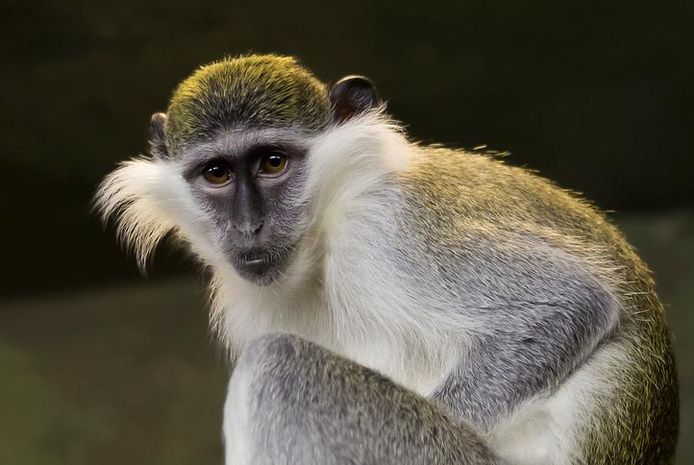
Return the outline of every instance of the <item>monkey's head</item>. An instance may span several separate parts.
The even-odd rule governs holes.
[[[381,104],[374,88],[364,77],[351,76],[341,80],[330,89],[292,58],[268,55],[224,59],[201,68],[177,87],[166,112],[152,115],[150,146],[155,160],[175,165],[199,209],[197,229],[241,276],[257,284],[270,284],[281,274],[290,260],[292,252],[304,232],[309,205],[298,200],[306,181],[306,158],[311,141],[321,133]]]

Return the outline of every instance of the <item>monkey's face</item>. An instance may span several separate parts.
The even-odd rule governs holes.
[[[167,191],[175,182],[157,184],[149,172],[130,165],[113,173],[104,183],[97,200],[105,218],[118,210],[120,216],[120,234],[135,248],[142,263],[167,231],[178,229],[203,259],[215,266],[230,264],[240,276],[260,285],[267,285],[278,279],[288,267],[310,221],[309,206],[310,196],[305,191],[309,147],[317,136],[357,115],[380,106],[381,102],[371,82],[361,76],[350,76],[339,81],[330,90],[291,58],[256,55],[223,60],[201,68],[179,86],[172,97],[167,113],[154,114],[151,121],[151,153],[153,158],[174,169],[177,182],[182,172],[194,205],[188,205],[188,191],[182,206],[173,200],[180,192]],[[163,192],[158,199],[151,191],[152,183]],[[146,182],[140,184],[129,177],[135,173]],[[152,215],[160,207],[164,215]],[[143,162],[143,166],[153,167],[158,164]]]
[[[211,223],[206,229],[224,257],[241,276],[259,285],[267,285],[279,277],[289,264],[293,250],[301,237],[307,217],[305,204],[299,200],[304,181],[305,143],[307,138],[294,131],[278,129],[252,129],[227,129],[208,142],[197,145],[181,155],[185,177],[196,200]]]

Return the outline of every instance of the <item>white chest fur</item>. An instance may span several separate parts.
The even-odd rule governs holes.
[[[358,251],[343,250],[335,253],[349,253],[351,265],[343,269],[344,261],[328,259],[325,271],[320,278],[303,279],[290,275],[284,282],[261,288],[248,283],[231,274],[221,279],[217,275],[213,315],[217,315],[220,332],[230,346],[239,349],[253,339],[268,333],[283,332],[294,334],[327,348],[353,361],[382,373],[407,388],[425,396],[431,393],[442,381],[460,355],[461,345],[452,338],[431,327],[433,323],[412,316],[417,311],[418,303],[412,301],[405,290],[386,280],[391,278],[382,275],[383,270],[368,264]],[[340,262],[339,269],[329,267]]]

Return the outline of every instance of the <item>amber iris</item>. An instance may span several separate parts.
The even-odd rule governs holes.
[[[229,167],[224,163],[215,161],[207,164],[204,170],[204,176],[207,181],[213,184],[219,185],[227,182],[231,178],[231,173]]]
[[[258,173],[263,174],[275,175],[282,172],[286,169],[287,163],[287,158],[285,155],[277,153],[272,153],[262,158]]]

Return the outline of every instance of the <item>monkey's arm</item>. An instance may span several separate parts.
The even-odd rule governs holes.
[[[614,330],[618,322],[620,306],[607,276],[601,275],[586,257],[587,251],[574,251],[557,244],[556,237],[550,240],[525,233],[505,232],[477,249],[474,262],[465,264],[475,270],[464,277],[461,292],[465,297],[465,309],[477,322],[484,322],[482,331],[474,332],[464,358],[433,396],[459,417],[470,421],[487,431],[526,400],[560,385]]]
[[[373,371],[332,353],[321,347],[292,335],[269,335],[251,342],[241,356],[231,379],[225,412],[225,439],[227,443],[227,464],[279,465],[283,464],[322,465],[345,464],[375,465],[496,464],[500,463],[474,432],[465,425],[458,424],[434,405]]]

